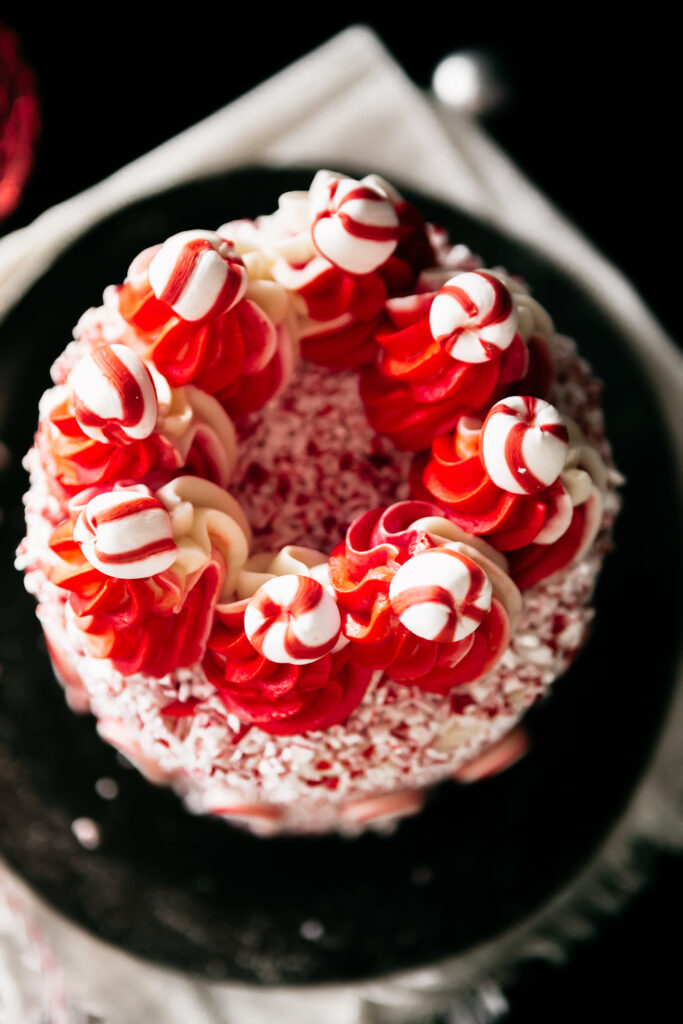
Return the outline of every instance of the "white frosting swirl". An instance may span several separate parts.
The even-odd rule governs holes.
[[[218,556],[223,563],[225,571],[224,585],[217,599],[224,602],[233,596],[238,574],[248,557],[251,540],[251,532],[246,516],[237,501],[222,488],[203,479],[189,475],[176,478],[158,490],[156,496],[169,513],[177,552],[171,570],[183,580],[204,569],[208,562]]]

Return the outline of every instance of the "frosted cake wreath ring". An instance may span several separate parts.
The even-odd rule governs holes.
[[[27,532],[17,557],[38,608],[53,664],[73,708],[95,713],[99,732],[153,781],[172,785],[194,811],[222,816],[258,832],[355,830],[419,811],[425,787],[451,775],[464,781],[507,765],[524,747],[513,727],[580,650],[592,613],[589,603],[618,505],[615,472],[602,425],[599,384],[522,282],[451,242],[376,174],[358,181],[320,170],[308,192],[285,193],[273,215],[178,234],[134,258],[124,284],[105,289],[103,306],[86,311],[52,370],[55,386],[43,395],[35,443],[25,459],[32,481],[25,500]]]

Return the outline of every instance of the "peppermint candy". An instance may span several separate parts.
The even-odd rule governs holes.
[[[170,515],[160,501],[143,485],[101,493],[90,499],[76,521],[73,536],[89,563],[106,575],[122,579],[137,579],[148,578],[169,568],[176,559],[178,549],[174,541]]]
[[[408,559],[396,572],[389,589],[389,597],[393,609],[403,626],[412,633],[426,640],[443,643],[455,642],[464,639],[476,630],[490,610],[492,597],[492,585],[486,573],[475,561],[460,551],[457,542],[422,551]]]
[[[341,632],[341,617],[335,601],[320,582],[304,575],[288,574],[271,578],[259,588],[249,601],[244,616],[244,627],[247,638],[258,653],[272,662],[286,664],[306,664],[317,660],[333,650]]]
[[[567,428],[558,410],[546,401],[530,396],[512,396],[496,404],[489,412],[484,422],[480,439],[480,451],[483,464],[491,480],[501,489],[514,494],[534,494],[553,484],[563,470],[568,453],[569,441]]]
[[[110,344],[96,349],[84,357],[75,367],[70,377],[75,417],[83,433],[96,440],[107,443],[127,444],[144,439],[154,432],[157,420],[158,405],[155,387],[149,371],[137,353],[123,344]]]
[[[505,285],[492,274],[482,271],[469,271],[452,276],[437,293],[430,308],[429,323],[432,335],[437,342],[443,342],[448,352],[453,358],[469,364],[483,363],[499,357],[511,344],[518,330],[517,310],[511,293]]]
[[[150,261],[148,273],[150,286],[157,298],[167,304],[183,320],[194,322],[218,315],[232,308],[244,296],[248,282],[248,273],[241,258],[228,241],[215,232],[195,230],[178,233],[166,240]]]
[[[400,231],[399,222],[388,187],[376,176],[370,176],[358,181],[327,171],[320,171],[315,177],[310,189],[310,201],[313,220],[311,231],[314,245],[327,260],[348,273],[360,275],[374,271],[392,255],[398,243]]]

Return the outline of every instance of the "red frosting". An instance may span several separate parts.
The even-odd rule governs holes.
[[[320,328],[302,338],[301,349],[304,358],[332,369],[347,369],[361,367],[375,356],[375,336],[382,322],[384,305],[387,297],[404,294],[412,289],[421,270],[434,265],[435,257],[422,216],[412,204],[402,200],[394,205],[399,221],[399,243],[391,257],[375,272],[363,275],[352,275],[331,264],[319,275],[297,291],[306,301],[308,316],[320,323]],[[343,317],[349,321],[329,328],[324,325]]]
[[[326,655],[311,663],[299,665],[274,663],[265,658],[252,645],[244,632],[244,613],[249,601],[243,600],[218,608],[203,666],[207,677],[217,689],[226,708],[242,721],[254,724],[264,731],[276,735],[293,735],[306,731],[324,729],[344,721],[362,699],[372,675],[370,670],[351,661],[349,646],[338,652]]]
[[[416,553],[438,546],[438,542],[424,530],[411,528],[415,521],[426,516],[444,516],[443,510],[429,502],[400,502],[386,509],[374,509],[358,517],[349,527],[345,541],[334,549],[330,558],[330,580],[335,590],[342,617],[342,631],[351,640],[350,655],[354,662],[372,669],[382,669],[396,681],[414,683],[428,692],[447,693],[453,686],[478,679],[495,664],[507,646],[510,635],[510,622],[504,606],[494,597],[491,608],[476,631],[463,640],[447,643],[425,640],[409,632],[401,623],[392,608],[389,597],[389,587],[397,569]]]
[[[508,348],[498,356],[486,362],[473,364],[454,359],[448,352],[445,343],[434,341],[429,324],[429,310],[436,293],[424,293],[390,301],[386,305],[386,319],[375,337],[381,348],[377,364],[365,370],[361,379],[361,393],[370,424],[380,433],[388,435],[400,449],[418,451],[428,447],[435,435],[440,435],[452,428],[463,413],[474,414],[483,412],[498,398],[510,393],[547,394],[552,378],[552,359],[541,336],[534,336],[528,346],[518,332]]]
[[[211,444],[205,444],[201,431],[197,433],[185,463],[177,448],[162,434],[154,432],[145,439],[122,444],[95,440],[84,434],[76,418],[72,398],[66,397],[41,422],[35,437],[35,443],[55,494],[63,502],[87,487],[116,482],[127,479],[159,486],[170,479],[181,469],[221,485],[220,472],[211,455]]]
[[[372,358],[375,348],[374,335],[381,321],[387,288],[379,274],[351,275],[330,264],[320,274],[297,291],[306,302],[308,314],[313,320],[320,321],[320,327],[301,339],[301,350],[303,358],[332,369],[348,369],[361,366]],[[345,321],[332,327],[325,326],[343,317]]]
[[[189,577],[183,584],[170,569],[147,579],[120,579],[106,575],[89,564],[73,537],[74,520],[68,518],[52,533],[49,546],[61,561],[47,570],[51,582],[68,592],[69,603],[76,617],[76,624],[83,634],[84,646],[92,657],[110,659],[115,669],[124,674],[143,672],[158,678],[179,668],[193,665],[203,656],[217,598],[223,584],[224,570],[222,559],[215,552],[213,559]]]
[[[449,518],[467,532],[484,537],[492,546],[508,555],[510,575],[520,589],[525,589],[569,564],[583,545],[588,532],[592,527],[594,499],[572,508],[570,499],[559,477],[551,486],[533,494],[513,494],[498,487],[488,475],[478,452],[462,459],[457,452],[456,432],[433,442],[431,455],[417,456],[411,476],[412,489],[415,496],[435,500],[448,511]],[[562,520],[567,522],[561,537],[550,544],[533,543],[544,527]]]
[[[247,413],[260,409],[278,389],[284,378],[281,332],[255,303],[244,299],[228,311],[200,322],[188,322],[178,317],[168,305],[156,298],[147,279],[146,271],[138,267],[135,276],[116,289],[119,313],[132,329],[124,338],[144,359],[151,361],[173,386],[192,384],[217,397],[232,416]],[[148,265],[156,250],[149,250],[144,256]]]

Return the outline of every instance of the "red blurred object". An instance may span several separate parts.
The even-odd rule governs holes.
[[[40,127],[40,119],[34,74],[23,60],[20,42],[15,33],[0,23],[0,219],[9,215],[17,206],[33,163],[34,149]]]

